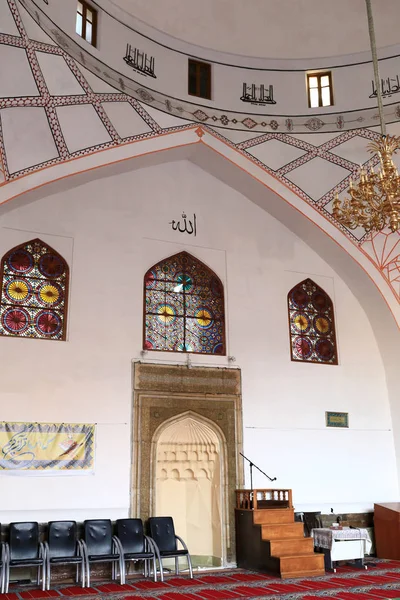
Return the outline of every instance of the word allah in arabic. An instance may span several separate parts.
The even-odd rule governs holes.
[[[181,227],[181,221],[177,221],[173,220],[169,223],[174,231],[178,231],[182,233],[187,233],[190,235],[194,234],[195,237],[197,235],[196,222],[196,214],[193,215],[193,221],[187,219],[187,216],[183,211],[182,216],[183,225]]]

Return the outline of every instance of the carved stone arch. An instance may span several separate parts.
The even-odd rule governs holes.
[[[196,562],[202,553],[203,560],[208,555],[209,566],[219,566],[226,563],[226,541],[228,533],[227,513],[229,509],[228,497],[227,456],[227,447],[225,435],[217,423],[193,410],[188,410],[161,423],[154,433],[152,441],[151,458],[151,514],[158,516],[165,515],[165,510],[178,521],[185,532],[187,542]],[[159,444],[184,448],[185,459],[179,460],[179,451],[176,452],[176,462],[169,463],[172,470],[169,477],[171,484],[168,488],[167,496],[161,491],[170,483],[158,475],[159,468],[167,464],[163,460],[164,453]],[[207,460],[194,461],[186,458],[187,448],[206,448]],[[209,517],[199,530],[199,524],[194,524],[190,517],[194,509],[202,511]],[[189,479],[191,484],[190,493],[190,509],[188,512],[185,500],[185,485]],[[173,481],[173,466],[180,472],[179,483]],[[169,498],[179,489],[173,501]],[[190,536],[194,526],[197,534]],[[192,494],[198,487],[197,494]],[[202,547],[203,553],[197,550]]]
[[[26,337],[57,340],[66,340],[69,278],[69,267],[64,258],[52,247],[38,238],[29,241],[16,246],[4,254],[1,260],[0,275],[2,285],[0,311],[0,335]]]
[[[146,520],[153,514],[155,481],[154,468],[156,443],[163,431],[172,423],[192,418],[210,428],[220,442],[223,456],[224,481],[222,502],[224,507],[223,538],[223,564],[227,565],[234,564],[235,558],[234,516],[235,500],[235,489],[242,487],[244,482],[243,463],[239,454],[242,450],[242,425],[241,378],[240,370],[205,367],[190,368],[178,366],[136,363],[134,367],[134,388],[131,515]]]
[[[207,354],[226,355],[224,286],[218,275],[206,264],[185,250],[158,262],[147,271],[144,277],[144,304],[143,349],[147,351],[175,351]],[[161,296],[166,297],[162,301]]]
[[[288,311],[291,360],[296,361],[338,365],[338,360],[334,308],[333,303],[329,295],[311,279],[307,278],[293,287],[288,294]]]

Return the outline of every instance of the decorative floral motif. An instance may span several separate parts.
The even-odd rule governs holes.
[[[155,99],[154,98],[146,89],[140,88],[136,90],[136,92],[141,100],[144,102],[150,103],[154,102]]]
[[[145,301],[145,318],[144,349],[202,353],[207,354],[225,354],[224,297],[222,284],[217,276],[207,267],[197,259],[184,251],[157,264],[147,272],[144,279]]]
[[[26,337],[56,339],[65,339],[66,306],[65,302],[68,286],[68,267],[62,257],[38,239],[35,239],[10,251],[3,257],[1,265],[2,275],[2,291],[0,309],[0,335],[9,335]],[[47,310],[42,309],[47,306]]]
[[[276,130],[278,129],[279,125],[277,121],[275,120],[271,120],[269,124],[271,128],[271,129]]]
[[[324,126],[324,123],[321,119],[314,117],[306,121],[305,126],[309,129],[313,131],[316,131],[320,129],[320,128]]]
[[[243,125],[249,129],[250,129],[254,128],[257,124],[252,118],[248,117],[242,121],[242,123]]]
[[[209,117],[208,116],[205,112],[199,109],[194,112],[193,111],[193,116],[199,121],[203,122],[207,121]]]
[[[288,295],[288,303],[292,360],[297,361],[314,362],[328,364],[337,364],[336,338],[334,322],[333,304],[328,295],[310,279],[306,279],[291,290]]]

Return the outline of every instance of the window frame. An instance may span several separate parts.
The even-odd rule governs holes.
[[[82,32],[81,34],[76,31],[76,23],[75,26],[75,33],[82,39],[94,47],[97,47],[97,37],[98,17],[98,13],[96,9],[90,4],[84,0],[78,0],[77,4],[76,13],[76,17],[78,14],[82,16]],[[86,37],[86,26],[88,21],[87,14],[88,9],[92,12],[93,16],[92,27],[92,41],[88,41]],[[78,2],[82,5],[82,14],[78,12],[79,7]]]
[[[212,76],[212,67],[211,63],[206,62],[195,59],[189,58],[188,61],[188,95],[208,100],[212,99],[211,95],[212,91],[212,84],[211,80]],[[200,67],[207,66],[208,68],[207,85],[206,83],[207,91],[207,96],[200,95]],[[191,65],[196,65],[196,93],[190,92],[190,69]]]
[[[333,80],[331,71],[322,71],[320,72],[311,72],[307,73],[307,84],[308,108],[327,108],[334,105],[333,92]],[[327,76],[329,80],[329,91],[330,105],[323,105],[322,100],[322,89],[326,87],[321,85],[321,79],[326,76]],[[318,106],[311,106],[311,89],[318,89]],[[316,77],[318,81],[317,88],[310,88],[310,78]]]
[[[142,352],[165,352],[181,354],[191,354],[205,356],[228,356],[226,329],[227,325],[226,318],[225,287],[222,281],[215,271],[193,255],[185,251],[182,251],[162,259],[147,270],[143,279],[143,325]],[[221,293],[220,300],[222,316],[219,320],[221,331],[221,342],[223,350],[221,353],[214,353],[191,350],[182,350],[163,348],[148,348],[146,344],[148,331],[146,325],[147,316],[152,313],[148,312],[146,303],[148,287],[146,283],[148,274],[160,265],[174,261],[177,257],[184,259],[195,264],[210,276],[216,279],[220,287]],[[185,328],[187,320],[195,319],[194,317],[186,315],[186,303],[182,314],[178,318],[182,319],[183,325]]]
[[[339,362],[337,332],[335,314],[335,307],[330,295],[310,278],[306,278],[305,280],[301,281],[291,288],[287,295],[288,325],[290,356],[292,362],[297,363],[302,363],[328,365],[338,366]],[[300,338],[304,337],[308,339],[313,339],[317,341],[327,339],[332,343],[333,349],[333,358],[327,361],[317,360],[311,356],[316,353],[314,349],[308,358],[296,358],[293,345],[295,335]],[[292,312],[297,312],[300,314],[305,314],[313,321],[319,316],[325,317],[329,310],[331,314],[329,316],[331,324],[330,334],[318,333],[313,323],[309,331],[303,334],[298,332],[294,334],[292,330]],[[295,308],[291,307],[291,298],[293,293],[297,290],[301,289],[303,286],[307,287],[311,290],[315,288],[312,294],[323,294],[327,302],[327,308],[325,311],[317,310],[315,306],[310,310],[308,307],[312,296],[310,295],[310,300],[307,301],[306,308]]]

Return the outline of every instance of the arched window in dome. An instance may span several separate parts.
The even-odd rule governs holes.
[[[333,304],[327,293],[310,279],[306,279],[294,287],[288,294],[288,304],[291,351],[291,357],[293,361],[311,362],[325,364],[338,364],[337,356],[336,337]]]
[[[224,293],[222,282],[218,276],[202,262],[186,252],[181,252],[154,265],[146,274],[144,280],[145,313],[144,342],[143,346],[145,350],[176,351],[223,355],[226,355],[225,342]]]
[[[69,275],[69,268],[64,259],[53,249],[37,238],[12,249],[3,256],[1,263],[1,277],[2,285],[0,309],[0,335],[30,338],[37,338],[57,340],[65,340],[66,334],[66,317]]]

